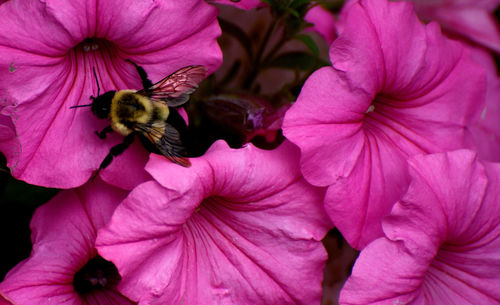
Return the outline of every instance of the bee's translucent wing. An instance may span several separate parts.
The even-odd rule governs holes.
[[[198,84],[206,77],[207,69],[203,66],[196,65],[198,66],[187,66],[180,69],[156,83],[152,87],[138,91],[137,93],[146,96],[155,101],[162,101],[171,107],[176,107],[183,104],[189,100],[189,95],[193,93],[198,88]]]
[[[140,133],[153,144],[166,158],[175,163],[188,168],[191,164],[189,160],[185,156],[185,149],[181,141],[179,132],[171,125],[162,121],[158,121],[156,122],[143,124],[139,123],[135,124],[134,129],[135,130]]]

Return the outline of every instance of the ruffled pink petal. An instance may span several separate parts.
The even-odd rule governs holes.
[[[248,10],[258,7],[264,6],[266,4],[260,0],[206,0],[210,3],[215,3],[229,5],[236,7],[241,9]]]
[[[130,59],[143,66],[152,81],[156,82],[182,66],[197,64],[204,65],[212,73],[221,62],[221,53],[216,41],[220,31],[216,18],[217,10],[203,1],[192,0],[180,2],[169,0],[139,3],[135,1],[123,2],[65,1],[33,2],[22,0],[4,3],[0,9],[2,24],[0,28],[0,63],[3,73],[0,78],[0,87],[8,89],[13,101],[7,110],[18,115],[15,125],[21,148],[21,154],[16,158],[10,158],[8,163],[15,177],[31,183],[50,187],[69,188],[83,184],[98,167],[111,147],[121,142],[121,136],[114,135],[105,140],[99,139],[93,132],[103,128],[110,123],[95,118],[89,108],[69,109],[70,105],[89,104],[89,96],[98,94],[92,68],[96,69],[102,93],[109,90],[130,89],[141,89],[141,83],[136,71],[125,59]],[[137,156],[121,156],[124,161],[134,161],[141,158]],[[108,173],[105,179],[120,183],[121,175],[110,178]],[[123,187],[129,187],[133,182],[126,182]]]
[[[285,136],[301,148],[301,170],[307,180],[314,185],[329,187],[325,201],[325,208],[336,226],[354,248],[361,248],[375,238],[382,235],[380,221],[383,216],[388,214],[392,206],[406,190],[409,179],[406,167],[406,157],[416,154],[437,152],[465,147],[464,131],[466,125],[478,118],[484,102],[485,73],[471,58],[469,53],[461,45],[442,36],[436,24],[423,25],[414,14],[411,4],[400,2],[374,1],[368,0],[350,3],[349,9],[342,14],[342,31],[331,47],[330,54],[332,65],[315,72],[306,82],[296,102],[286,114],[283,126]]]
[[[362,119],[365,110],[371,102],[371,98],[361,92],[352,94],[348,86],[335,86],[339,83],[345,83],[331,67],[326,67],[314,72],[304,85],[296,102],[287,112],[283,124],[283,129],[285,136],[295,142],[301,149],[301,169],[305,178],[312,183],[321,186],[326,186],[332,184],[342,175],[349,175],[363,147],[364,137],[362,130]],[[315,100],[314,105],[308,101]]]
[[[153,155],[146,168],[156,181],[147,182],[136,187],[116,211],[109,225],[99,232],[97,243],[100,255],[115,262],[123,277],[119,290],[132,298],[148,304],[159,304],[183,302],[187,304],[280,304],[289,303],[308,304],[320,301],[322,270],[326,258],[324,250],[319,241],[330,225],[324,215],[321,205],[323,191],[308,184],[302,179],[296,165],[299,157],[297,149],[288,142],[273,151],[263,151],[249,145],[239,150],[231,150],[220,140],[201,158],[191,159],[191,168],[182,168]]]
[[[104,304],[97,301],[91,301],[93,297],[89,296],[81,296],[74,290],[73,281],[75,273],[91,259],[97,255],[94,245],[97,230],[107,222],[118,203],[122,200],[126,193],[118,189],[110,187],[99,181],[77,190],[62,191],[49,202],[37,209],[31,222],[33,248],[30,257],[20,263],[11,270],[0,284],[0,293],[17,305],[30,304]],[[111,290],[103,300],[110,299],[120,300],[114,304],[132,304],[122,296],[116,297],[117,293]]]
[[[486,69],[487,77],[486,102],[479,117],[469,126],[467,136],[470,143],[470,148],[477,150],[479,157],[485,160],[499,162],[500,160],[500,120],[498,119],[500,116],[500,79],[497,74],[497,70],[496,65],[490,53],[482,48],[470,46],[474,59]]]
[[[424,6],[428,6],[432,5],[437,6],[449,6],[453,5],[464,6],[472,6],[472,5],[486,9],[493,10],[500,5],[500,0],[410,0],[418,6],[420,5]]]
[[[307,13],[304,18],[304,20],[314,25],[312,28],[306,28],[311,29],[321,35],[326,41],[329,46],[334,40],[337,36],[336,27],[336,23],[335,18],[333,14],[322,7],[318,5],[311,8]]]
[[[497,304],[500,300],[500,293],[498,289],[500,282],[498,254],[500,250],[500,208],[498,204],[498,192],[500,185],[500,165],[490,163],[480,164],[472,151],[460,150],[449,153],[414,157],[410,159],[410,173],[412,180],[407,193],[394,207],[390,215],[384,221],[383,226],[386,237],[379,238],[370,244],[363,250],[354,267],[352,275],[346,283],[341,293],[340,304],[445,304]]]
[[[438,21],[445,31],[458,35],[478,44],[491,49],[498,53],[500,52],[500,26],[492,11],[497,8],[500,3],[499,1],[441,1],[430,3],[426,1],[416,0],[412,0],[415,4],[415,8],[420,18],[427,21]]]
[[[491,11],[493,11],[500,6],[500,0],[454,0],[455,3],[459,6],[473,6],[485,9]],[[448,0],[430,0],[435,2],[436,2],[436,4],[440,2],[444,3]],[[418,0],[424,2],[429,0]]]
[[[471,128],[472,136],[477,150],[480,156],[485,160],[499,162],[500,160],[500,122],[498,119],[500,116],[500,82],[497,77],[489,86],[486,97],[486,106],[485,106],[477,124]]]

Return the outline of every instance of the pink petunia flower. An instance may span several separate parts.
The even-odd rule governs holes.
[[[409,162],[412,180],[407,193],[393,208],[391,215],[384,219],[383,226],[385,236],[374,241],[362,251],[354,266],[352,274],[341,291],[340,304],[430,304],[498,304],[500,300],[500,206],[500,163],[479,163],[474,152],[466,150],[459,150],[454,152],[412,157]]]
[[[130,59],[143,66],[154,83],[180,67],[197,64],[206,66],[211,73],[221,64],[221,52],[216,40],[221,31],[216,20],[217,9],[201,0],[115,1],[37,1],[21,0],[6,2],[0,6],[0,88],[6,88],[15,103],[8,108],[17,113],[16,131],[22,148],[18,159],[10,158],[8,163],[14,176],[29,183],[50,187],[69,188],[84,184],[98,167],[112,146],[122,141],[122,136],[112,135],[103,141],[93,133],[101,130],[110,123],[97,119],[88,108],[69,109],[70,105],[89,104],[89,97],[97,94],[97,84],[91,69],[96,69],[102,93],[110,90],[139,89],[143,86],[134,66],[124,60]],[[137,140],[135,146],[117,158],[103,173],[103,179],[130,189],[139,182],[149,178],[143,170],[148,155]]]
[[[500,25],[492,12],[500,6],[500,0],[411,0],[415,5],[415,9],[418,15],[422,20],[429,21],[438,21],[446,32],[473,42],[482,46],[489,48],[500,54]]]
[[[293,144],[286,142],[273,151],[258,150],[250,144],[240,150],[232,150],[222,141],[217,141],[204,156],[193,160],[191,168],[182,168],[153,155],[145,168],[155,179],[137,186],[117,209],[108,226],[99,231],[96,245],[102,257],[114,261],[123,277],[119,287],[121,292],[140,303],[149,304],[311,304],[320,302],[322,272],[327,255],[320,241],[330,225],[322,207],[323,189],[312,187],[301,177],[298,167],[299,151]]]
[[[334,224],[342,233],[353,247],[359,249],[382,234],[380,219],[389,213],[392,206],[406,191],[409,180],[406,162],[407,157],[415,154],[438,152],[465,147],[464,134],[465,126],[479,116],[484,103],[485,77],[483,69],[472,61],[467,51],[459,43],[443,37],[436,22],[425,26],[417,19],[410,3],[367,0],[353,4],[344,13],[342,31],[332,45],[330,51],[332,66],[319,69],[307,80],[296,102],[286,114],[283,126],[285,136],[301,148],[301,170],[307,180],[315,186],[329,186],[325,199],[325,207]]]
[[[33,248],[30,257],[21,262],[11,270],[0,284],[0,294],[17,305],[31,305],[35,304],[54,305],[63,305],[67,304],[80,305],[109,304],[130,305],[135,304],[115,290],[120,278],[115,265],[99,256],[94,246],[97,230],[103,227],[120,201],[126,196],[126,192],[117,188],[109,186],[98,179],[93,182],[79,189],[62,191],[51,200],[36,210],[31,222]]]

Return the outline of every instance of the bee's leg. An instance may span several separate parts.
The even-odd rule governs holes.
[[[145,71],[142,67],[138,65],[134,62],[128,59],[126,59],[126,61],[131,63],[135,66],[142,81],[143,85],[145,91],[147,91],[153,86],[152,81],[148,79],[147,73]]]
[[[102,131],[99,131],[101,132],[95,131],[95,133],[99,138],[104,139],[105,139],[107,134],[113,132],[113,128],[112,130],[111,126],[109,126],[105,127]]]
[[[123,142],[117,145],[113,146],[108,154],[101,163],[97,172],[96,175],[102,170],[106,168],[111,162],[113,158],[123,153],[133,142],[135,134],[131,133],[124,138]]]

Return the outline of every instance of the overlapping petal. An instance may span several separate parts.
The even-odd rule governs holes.
[[[107,302],[130,305],[132,302],[117,292],[116,286],[99,288],[88,293],[82,293],[76,289],[74,283],[76,274],[88,261],[97,256],[97,252],[94,246],[97,230],[105,225],[117,205],[125,197],[126,192],[114,187],[109,186],[98,180],[77,190],[62,191],[49,202],[36,210],[31,223],[33,248],[30,257],[21,262],[9,272],[0,286],[0,293],[17,305],[48,304],[103,304]]]
[[[0,142],[3,141],[7,140],[11,138],[15,137],[15,130],[11,119],[7,116],[1,115],[0,113]]]
[[[12,305],[12,303],[10,302],[1,295],[0,296],[0,305]]]
[[[307,14],[305,15],[304,20],[314,25],[311,29],[315,31],[323,37],[326,41],[329,46],[337,36],[336,27],[336,22],[333,14],[319,5],[317,5],[308,10]]]
[[[13,123],[13,119],[9,116],[1,114],[1,106],[0,108],[0,152],[7,156],[15,156],[19,151],[19,144],[16,137],[15,131],[15,127]]]
[[[485,103],[480,115],[468,128],[469,133],[467,134],[468,138],[471,143],[471,148],[476,149],[480,158],[490,161],[500,162],[500,120],[498,119],[500,116],[500,79],[497,73],[496,65],[490,53],[483,48],[468,46],[472,51],[473,57],[487,72],[487,85]]]
[[[230,150],[223,141],[217,141],[203,157],[192,160],[192,166],[188,169],[176,166],[152,155],[146,169],[156,179],[137,186],[116,211],[109,225],[99,232],[97,242],[99,253],[115,262],[123,278],[119,288],[124,294],[145,304],[255,304],[310,304],[320,302],[322,271],[327,256],[320,242],[330,225],[322,208],[323,189],[310,186],[301,176],[297,166],[299,154],[298,149],[290,143],[285,143],[273,151],[263,151],[249,145],[239,150]]]
[[[16,130],[22,149],[18,159],[10,158],[9,164],[15,177],[31,183],[51,187],[68,188],[83,184],[97,168],[111,147],[122,140],[116,134],[103,141],[93,133],[109,124],[95,118],[89,108],[69,109],[70,105],[89,104],[89,97],[97,94],[97,85],[92,73],[95,67],[102,93],[109,90],[130,89],[141,89],[141,83],[136,71],[125,59],[130,59],[143,66],[154,83],[182,66],[197,64],[206,66],[211,73],[221,63],[221,53],[216,40],[221,31],[216,20],[217,9],[200,0],[176,1],[169,0],[144,2],[130,1],[37,1],[8,1],[0,7],[2,22],[0,32],[0,88],[6,88],[13,101],[10,111],[17,113]],[[116,159],[128,165],[114,165],[120,168],[132,167],[134,172],[140,172],[146,161],[143,157],[140,163],[126,155]],[[112,183],[121,183],[116,175],[102,176]],[[148,175],[144,174],[134,183],[129,183],[121,187],[128,187],[146,179]]]
[[[326,209],[336,226],[354,248],[361,248],[382,233],[380,223],[381,217],[388,214],[392,206],[406,190],[409,179],[406,166],[407,157],[415,154],[437,152],[465,147],[464,132],[465,126],[479,116],[484,103],[485,79],[484,70],[470,59],[470,54],[458,43],[442,36],[438,26],[434,22],[425,26],[416,18],[410,3],[366,0],[352,3],[342,17],[342,31],[332,45],[330,51],[332,66],[319,69],[307,80],[296,102],[285,115],[284,126],[284,135],[301,148],[301,170],[308,181],[319,186],[329,186],[325,202]]]
[[[385,236],[376,240],[363,249],[355,265],[351,276],[346,283],[341,293],[340,304],[434,304],[498,304],[500,300],[500,264],[498,258],[500,251],[500,207],[498,203],[500,184],[500,165],[495,163],[480,163],[473,151],[460,150],[455,152],[413,157],[410,160],[410,173],[412,180],[407,193],[394,207],[390,215],[383,222]]]
[[[439,21],[444,30],[456,36],[464,38],[477,44],[491,49],[498,53],[500,52],[500,25],[492,12],[499,7],[500,1],[496,0],[486,0],[482,1],[470,0],[440,0],[436,1],[420,0],[411,0],[415,5],[415,9],[420,18],[426,21]]]

